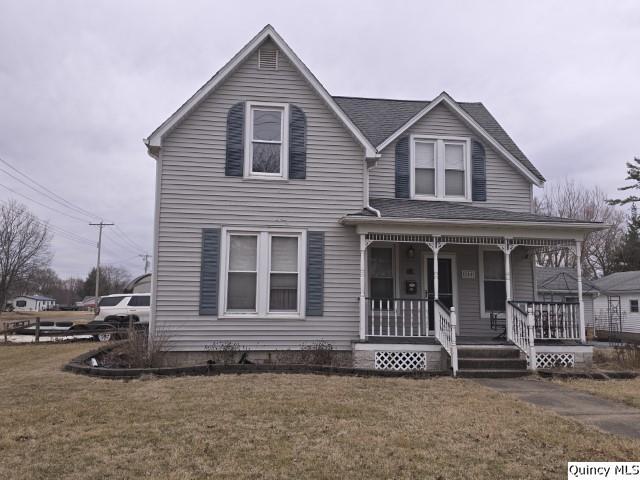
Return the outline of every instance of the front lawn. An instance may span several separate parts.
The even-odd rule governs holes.
[[[0,346],[0,478],[181,478],[566,478],[567,460],[634,460],[640,456],[640,442],[601,433],[467,381],[442,378],[427,380],[391,379],[263,374],[114,381],[89,378],[59,371],[63,362],[93,346],[86,344]]]

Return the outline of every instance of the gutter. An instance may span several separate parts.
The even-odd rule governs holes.
[[[363,184],[363,209],[372,212],[377,218],[381,218],[382,216],[380,211],[370,205],[369,192],[369,169],[374,167],[377,162],[379,155],[375,158],[365,158],[365,164]]]
[[[369,223],[408,225],[470,225],[503,226],[538,227],[545,227],[563,229],[596,230],[602,230],[609,227],[605,224],[581,223],[573,223],[510,221],[480,220],[466,219],[436,219],[414,218],[380,218],[349,216],[345,216],[340,219],[340,223],[344,225],[353,225]]]

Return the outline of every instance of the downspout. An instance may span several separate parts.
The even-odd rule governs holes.
[[[363,194],[363,208],[371,212],[377,216],[375,217],[381,217],[381,212],[377,209],[371,206],[369,202],[369,169],[375,166],[377,159],[370,161],[369,159],[365,159],[364,177]]]

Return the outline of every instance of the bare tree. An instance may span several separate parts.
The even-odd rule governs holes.
[[[593,278],[610,273],[614,270],[620,246],[624,237],[625,213],[607,202],[607,195],[598,187],[588,188],[568,178],[561,182],[548,184],[540,197],[535,199],[534,208],[536,213],[540,214],[587,221],[604,222],[610,228],[588,234],[583,245],[581,260],[584,274]],[[566,248],[560,249],[550,249],[539,254],[538,261],[541,265],[559,267],[576,267],[576,256]]]
[[[23,205],[14,201],[0,204],[0,311],[4,310],[9,296],[17,285],[22,284],[28,280],[37,269],[48,267],[51,261],[50,244],[51,237],[47,225],[42,223]]]
[[[130,273],[125,269],[111,265],[103,265],[100,269],[100,295],[106,295],[116,293],[121,293],[128,282],[130,281],[131,277]],[[95,266],[89,273],[84,283],[83,292],[85,296],[90,296],[95,294],[96,271]]]

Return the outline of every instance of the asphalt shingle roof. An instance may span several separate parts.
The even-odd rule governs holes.
[[[594,283],[599,290],[603,292],[636,292],[640,291],[640,271],[629,271],[625,272],[619,272],[611,274],[594,281]]]
[[[428,101],[398,100],[354,97],[334,96],[334,99],[340,107],[363,133],[371,143],[377,146],[383,142],[403,125],[424,108],[432,102]],[[455,102],[513,156],[517,159],[538,178],[544,182],[545,179],[482,103]]]
[[[573,268],[541,267],[536,267],[535,274],[537,279],[539,291],[554,292],[561,292],[565,291],[572,292],[577,292],[578,288],[577,281],[577,271]],[[597,293],[597,288],[591,282],[583,278],[583,293]]]
[[[381,212],[382,218],[428,219],[439,220],[475,220],[496,221],[549,222],[562,224],[581,223],[589,223],[578,220],[538,215],[524,212],[514,212],[490,208],[480,207],[458,202],[412,200],[408,199],[380,198],[371,198],[370,204]],[[373,216],[373,214],[367,210],[352,214],[355,215]]]

